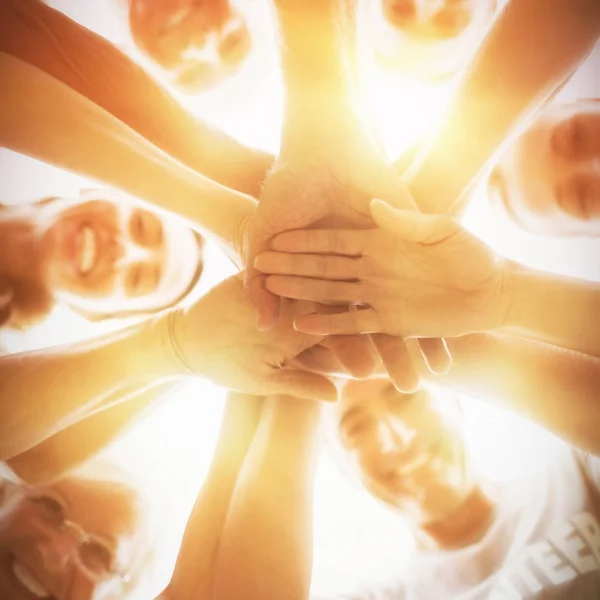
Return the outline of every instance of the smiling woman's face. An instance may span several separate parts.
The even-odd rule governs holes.
[[[466,468],[462,434],[456,420],[460,412],[450,399],[439,400],[423,389],[413,394],[400,394],[387,378],[357,381],[350,381],[344,388],[341,399],[336,408],[336,421],[340,441],[362,482],[379,499],[399,510],[417,525],[442,520],[459,506],[474,488]],[[451,404],[453,411],[446,410]]]
[[[58,600],[104,600],[120,597],[119,590],[132,560],[137,532],[139,528],[137,498],[131,491],[106,483],[85,481],[72,478],[51,485],[27,489],[15,489],[11,498],[7,492],[3,505],[0,492],[0,599],[5,600],[29,600],[39,598]]]
[[[110,314],[161,309],[180,296],[192,282],[202,257],[198,240],[188,227],[176,220],[163,218],[142,208],[103,199],[75,200],[53,200],[49,216],[42,217],[44,259],[47,284],[53,295],[78,310],[92,314]]]
[[[511,217],[524,228],[543,235],[573,236],[577,235],[600,236],[600,102],[596,100],[586,100],[564,105],[551,105],[544,109],[536,120],[513,145],[499,163],[490,179],[489,188],[491,195],[497,194]]]
[[[250,53],[252,42],[249,30],[244,18],[231,4],[229,0],[130,0],[129,22],[134,42],[145,53],[161,68],[171,83],[183,91],[190,93],[196,93],[217,85],[238,71]]]

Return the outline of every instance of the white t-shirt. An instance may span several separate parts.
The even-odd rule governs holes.
[[[505,485],[498,500],[497,517],[481,542],[459,550],[417,554],[408,566],[404,575],[397,580],[338,597],[342,600],[554,600],[600,600],[600,459],[572,451],[559,454],[551,470]]]

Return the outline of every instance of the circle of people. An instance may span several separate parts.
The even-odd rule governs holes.
[[[153,74],[105,39],[39,0],[0,0],[0,142],[3,147],[90,179],[99,185],[70,197],[51,197],[0,207],[0,323],[3,331],[23,335],[61,303],[91,322],[127,319],[128,327],[83,341],[1,356],[0,365],[0,596],[3,600],[216,599],[236,600],[311,599],[312,497],[317,459],[325,437],[344,473],[407,523],[417,544],[409,565],[395,580],[359,589],[344,599],[600,599],[600,415],[600,287],[595,283],[541,271],[501,256],[460,223],[478,185],[484,181],[492,213],[539,237],[600,236],[600,104],[595,98],[562,103],[553,98],[593,49],[600,34],[600,2],[592,0],[446,0],[270,0],[284,89],[281,147],[277,156],[246,146],[189,112],[169,90],[192,94],[214,88],[243,69],[254,43],[243,5],[226,0],[120,0],[135,46],[152,64]],[[213,461],[188,520],[175,568],[168,582],[154,578],[155,547],[144,500],[129,484],[93,469],[95,457],[154,407],[180,380],[201,376],[229,391]],[[386,69],[425,81],[457,81],[443,117],[417,149],[390,163],[361,116],[357,24],[366,26],[371,52]],[[468,451],[459,394],[483,399],[525,417],[567,442],[550,468],[529,486],[490,485]],[[205,239],[215,241],[239,271],[198,298],[193,293],[203,275]]]

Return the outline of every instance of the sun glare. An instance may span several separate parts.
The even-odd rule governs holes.
[[[171,397],[139,426],[110,449],[109,453],[145,479],[152,494],[165,499],[165,547],[170,557],[165,564],[172,565],[194,497],[207,471],[215,444],[224,403],[225,391],[205,381],[193,381],[176,387]],[[396,575],[412,548],[412,539],[401,522],[349,484],[326,457],[319,466],[315,502],[315,590],[324,593],[338,592],[350,585],[349,574],[356,578],[384,575],[387,568]],[[197,97],[178,96],[189,109],[246,144],[277,153],[282,117],[283,93],[272,24],[267,1],[254,0],[246,10],[255,43],[246,67],[236,76],[216,90]],[[376,64],[370,55],[361,56],[363,104],[366,118],[379,142],[392,160],[422,139],[440,118],[451,92],[451,83],[436,84],[399,77]],[[517,418],[474,401],[468,411],[468,428],[479,462],[498,480],[508,479],[518,473],[524,455],[542,457],[551,437]],[[565,271],[574,263],[565,263],[564,246],[548,244],[519,232],[492,216],[485,203],[485,191],[482,187],[465,223],[503,254],[541,267]],[[74,326],[74,316],[63,308],[47,324],[32,332],[25,343],[32,347],[49,338],[64,342],[65,331],[85,335],[87,324]],[[207,290],[233,271],[231,264],[216,247],[209,244],[201,287]],[[69,174],[56,175],[58,170],[18,157],[21,173],[30,172],[33,165],[43,176],[23,179],[54,184],[59,179],[81,182]],[[508,436],[512,442],[509,449],[503,441]],[[49,195],[47,190],[31,197]]]

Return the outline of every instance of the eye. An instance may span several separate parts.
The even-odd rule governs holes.
[[[161,273],[160,267],[156,264],[152,263],[134,263],[129,269],[126,276],[126,291],[130,296],[137,297],[152,293],[156,290],[160,283]]]
[[[31,500],[38,510],[41,516],[48,522],[56,526],[62,525],[65,519],[65,510],[62,504],[53,497],[44,495],[33,498]]]
[[[131,237],[134,242],[141,246],[152,248],[160,246],[163,239],[163,227],[160,219],[150,212],[143,210],[136,210],[131,217],[129,227]]]
[[[584,154],[585,148],[585,128],[577,115],[561,123],[555,127],[551,137],[551,143],[553,151],[559,156],[574,159]]]
[[[86,568],[97,575],[104,575],[111,572],[113,564],[113,554],[104,544],[92,539],[81,542],[79,550],[81,559]]]
[[[469,25],[470,19],[470,15],[468,11],[458,7],[446,7],[435,14],[432,18],[432,24],[440,37],[450,38],[458,35]]]
[[[413,0],[388,0],[383,6],[389,20],[396,26],[401,27],[408,25],[416,16],[416,8]]]
[[[580,177],[575,177],[557,189],[557,201],[560,207],[567,213],[578,219],[587,220],[590,216],[589,212],[591,195],[587,180]]]

